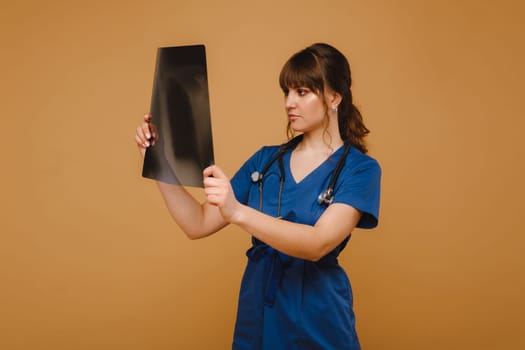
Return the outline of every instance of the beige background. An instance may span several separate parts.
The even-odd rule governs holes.
[[[232,226],[202,241],[188,241],[171,221],[153,182],[140,178],[141,163],[133,141],[134,130],[149,107],[156,47],[200,43],[207,44],[216,161],[231,175],[259,146],[284,141],[285,115],[276,76],[289,55],[313,42],[326,41],[341,49],[350,58],[355,82],[354,94],[370,129],[370,150],[383,166],[381,225],[376,231],[357,231],[341,259],[353,282],[358,328],[364,350],[521,349],[525,347],[524,267],[524,197],[523,84],[525,80],[524,7],[520,1],[408,1],[197,1],[3,1],[0,16],[1,138],[2,142],[0,268],[0,349],[226,349],[230,346],[239,283],[250,236]]]

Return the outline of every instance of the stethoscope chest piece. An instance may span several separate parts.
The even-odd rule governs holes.
[[[253,171],[250,176],[251,180],[253,183],[257,183],[261,181],[262,179],[262,174],[257,171]]]
[[[319,205],[324,205],[328,206],[329,205],[333,202],[334,198],[333,193],[333,189],[331,188],[327,188],[326,190],[322,191],[319,195],[317,200]]]

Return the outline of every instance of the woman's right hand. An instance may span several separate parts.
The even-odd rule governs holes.
[[[136,131],[135,140],[137,144],[140,154],[144,157],[146,149],[151,146],[155,145],[156,141],[158,141],[158,137],[157,130],[155,126],[151,121],[153,117],[151,114],[145,114],[143,118],[143,122],[137,127]]]

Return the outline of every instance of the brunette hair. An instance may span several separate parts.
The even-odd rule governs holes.
[[[353,103],[351,88],[351,75],[349,63],[345,56],[335,48],[325,43],[316,43],[294,54],[284,65],[279,76],[279,82],[282,90],[286,91],[290,88],[306,87],[322,97],[326,88],[340,94],[342,99],[337,109],[339,130],[342,140],[364,153],[368,152],[363,138],[370,132],[364,124],[361,113]],[[287,130],[289,136],[293,135],[289,123]],[[323,99],[326,109],[328,107]]]

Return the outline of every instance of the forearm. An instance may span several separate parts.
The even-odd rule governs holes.
[[[247,206],[242,206],[236,213],[231,222],[237,225],[265,243],[282,252],[291,256],[307,260],[317,261],[331,250],[330,240],[325,236],[320,233],[317,227],[308,225],[295,223],[272,217]]]
[[[238,202],[234,195],[230,182],[224,173],[217,166],[210,166],[204,170],[204,185],[208,203],[215,208],[225,221],[236,224],[257,238],[276,249],[291,256],[308,260],[316,261],[326,255],[344,240],[352,231],[361,217],[361,212],[349,205],[336,203],[329,206],[313,226],[291,222],[274,218]]]
[[[220,214],[216,208],[207,204],[201,204],[182,186],[166,184],[167,183],[157,182],[158,187],[164,200],[169,212],[174,220],[190,239],[196,239],[205,237],[217,231],[228,223],[222,219]]]

